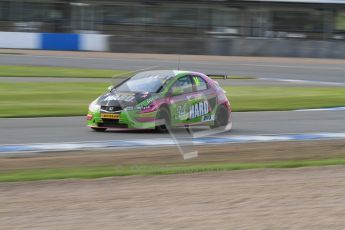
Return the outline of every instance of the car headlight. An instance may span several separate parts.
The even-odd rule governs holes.
[[[97,98],[96,100],[92,102],[89,106],[89,111],[92,112],[99,112],[100,110],[100,105],[97,104]]]

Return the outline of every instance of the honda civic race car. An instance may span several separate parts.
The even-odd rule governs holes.
[[[217,127],[231,127],[231,108],[230,103],[223,90],[216,81],[201,73],[188,71],[170,70],[158,70],[138,73],[119,84],[108,88],[108,92],[93,101],[89,106],[89,110],[87,116],[87,125],[96,131],[104,131],[107,129],[129,128],[127,129],[155,129],[160,132],[166,132],[170,127],[183,126],[188,127],[192,125],[206,125],[212,128]]]

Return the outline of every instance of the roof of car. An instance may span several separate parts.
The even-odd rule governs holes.
[[[134,77],[138,78],[155,77],[159,78],[166,79],[177,76],[181,74],[186,74],[195,73],[197,72],[182,70],[149,70],[151,71],[146,71],[140,72],[134,75]]]

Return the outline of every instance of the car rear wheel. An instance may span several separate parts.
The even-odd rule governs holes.
[[[156,125],[156,131],[162,133],[167,133],[171,126],[171,124],[169,110],[167,108],[163,107],[164,108],[160,108],[158,112],[157,117],[156,119],[159,124]],[[161,123],[162,122],[164,123]]]
[[[106,131],[106,128],[101,128],[91,127],[91,129],[97,132],[102,132]]]
[[[211,126],[211,128],[225,127],[228,124],[229,120],[229,115],[228,111],[225,106],[221,105],[217,110],[216,115],[215,113],[215,118],[214,125]]]

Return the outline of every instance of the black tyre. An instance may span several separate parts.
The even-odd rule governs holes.
[[[168,126],[169,128],[171,127],[171,123],[169,110],[165,107],[161,108],[160,108],[157,114],[157,122],[160,124],[157,124],[156,129],[157,132],[164,133],[168,132]],[[161,123],[162,121],[163,123],[163,124]]]
[[[215,113],[215,118],[214,125],[211,126],[211,128],[225,127],[228,124],[229,120],[229,115],[228,111],[225,106],[221,105],[217,110],[216,115]]]
[[[97,132],[102,132],[106,131],[106,128],[99,128],[91,127],[91,129]]]

